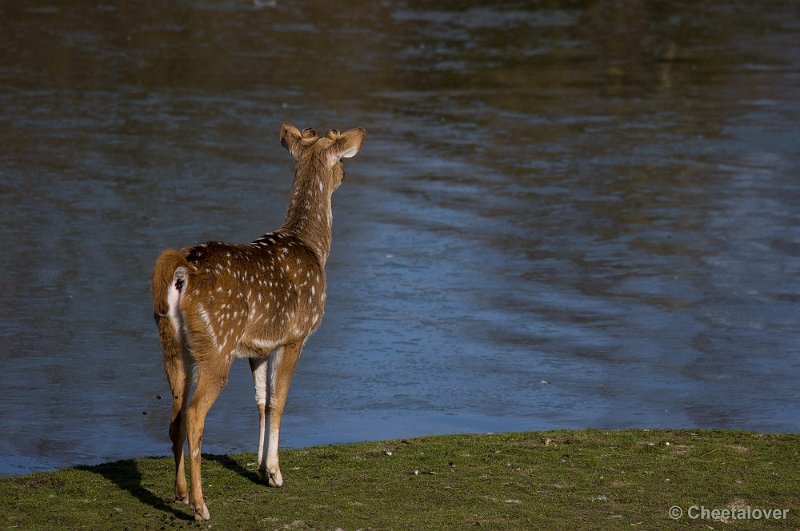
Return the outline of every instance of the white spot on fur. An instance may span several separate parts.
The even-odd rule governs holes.
[[[218,339],[213,326],[209,317],[207,310],[202,306],[198,304],[198,313],[205,324],[208,331],[211,337],[213,343],[215,347],[218,345]]]

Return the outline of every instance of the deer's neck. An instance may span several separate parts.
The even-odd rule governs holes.
[[[323,267],[330,252],[332,233],[332,219],[331,192],[328,188],[329,179],[317,172],[307,173],[298,170],[295,174],[290,201],[285,221],[279,230],[285,233],[291,233],[300,239],[317,254]]]

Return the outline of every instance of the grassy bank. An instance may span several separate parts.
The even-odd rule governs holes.
[[[187,506],[172,502],[172,464],[170,458],[146,458],[0,479],[0,527],[11,528],[169,529],[187,527],[230,529],[328,528],[459,528],[469,526],[496,528],[661,528],[675,525],[700,528],[759,528],[770,525],[800,528],[800,435],[769,435],[746,432],[712,431],[653,431],[631,430],[604,432],[591,430],[429,437],[408,440],[319,447],[281,452],[285,488],[271,489],[257,483],[254,455],[205,456],[203,467],[206,498],[213,520],[195,524]],[[766,519],[759,509],[787,509],[787,519]],[[686,513],[695,505],[694,516],[703,516],[701,506],[722,511],[692,520]],[[675,521],[667,514],[671,506],[681,507],[684,516]]]

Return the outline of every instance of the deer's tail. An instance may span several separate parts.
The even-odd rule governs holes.
[[[157,322],[159,317],[171,317],[171,321],[175,319],[178,311],[178,303],[182,294],[188,288],[188,263],[183,253],[171,249],[162,252],[156,262],[152,277],[152,291],[155,315]]]

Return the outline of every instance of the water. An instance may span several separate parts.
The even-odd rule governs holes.
[[[0,168],[0,474],[9,474],[169,452],[167,387],[152,319],[148,278],[159,250],[209,240],[248,241],[283,222],[293,164],[276,139],[282,120],[323,130],[363,126],[369,132],[361,154],[347,163],[347,180],[334,197],[334,235],[326,319],[305,349],[288,401],[283,437],[285,447],[452,432],[595,427],[693,427],[795,432],[800,428],[800,31],[800,8],[792,2],[498,2],[292,2],[277,1],[130,6],[110,2],[67,7],[56,3],[4,2],[0,9]],[[255,450],[256,414],[248,365],[240,360],[208,420],[204,452]]]

